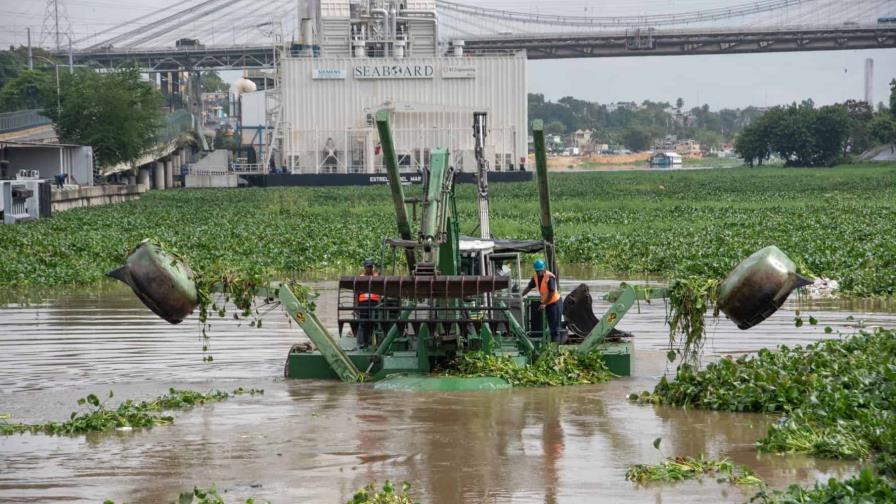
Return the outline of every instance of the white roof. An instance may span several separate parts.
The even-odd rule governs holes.
[[[490,240],[468,239],[460,239],[459,244],[460,252],[483,251],[489,250],[494,248],[494,241]]]

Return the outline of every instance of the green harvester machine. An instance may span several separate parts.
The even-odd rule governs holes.
[[[455,196],[457,171],[452,165],[449,151],[434,148],[420,198],[409,199],[404,194],[387,111],[381,110],[375,116],[396,215],[398,237],[385,240],[380,256],[383,269],[401,270],[402,274],[390,276],[352,276],[339,278],[338,320],[341,332],[346,325],[355,333],[364,325],[373,332],[375,345],[359,349],[352,339],[332,337],[316,317],[293,299],[282,300],[315,347],[311,351],[307,345],[295,345],[286,359],[285,374],[288,378],[360,380],[403,379],[414,388],[457,389],[458,379],[417,380],[467,352],[485,352],[510,358],[521,367],[532,362],[551,338],[537,298],[524,299],[521,294],[529,277],[521,274],[525,254],[543,253],[551,271],[558,274],[548,182],[543,126],[540,120],[533,124],[536,158],[538,192],[541,210],[541,241],[503,240],[493,238],[489,228],[488,167],[484,153],[487,130],[486,113],[474,113],[473,131],[476,155],[479,221],[477,237],[463,236]],[[565,347],[575,352],[599,352],[612,372],[623,377],[631,374],[633,345],[627,335],[613,328],[637,300],[664,297],[664,289],[651,290],[624,285],[609,295],[612,304],[599,320],[593,313],[591,297],[584,283],[565,298]],[[380,301],[372,308],[361,307],[357,301],[362,293],[376,294]],[[499,380],[464,381],[467,388],[500,386]],[[416,217],[419,203],[419,219],[410,220],[408,206],[412,205]]]
[[[551,339],[539,298],[521,296],[529,277],[522,263],[528,254],[543,255],[550,271],[559,277],[552,219],[543,123],[535,120],[533,127],[542,241],[495,239],[489,227],[488,164],[485,154],[486,113],[474,113],[473,131],[477,169],[478,220],[475,237],[462,235],[455,193],[458,170],[452,166],[450,154],[446,149],[432,149],[429,168],[425,170],[421,198],[406,198],[386,109],[375,115],[395,211],[398,237],[384,240],[380,256],[381,269],[392,275],[341,277],[338,282],[338,337],[329,333],[311,308],[284,283],[256,295],[279,302],[312,343],[295,345],[289,350],[284,373],[290,379],[340,379],[346,382],[376,381],[378,387],[420,390],[467,390],[504,388],[510,385],[498,378],[465,378],[431,375],[467,352],[483,352],[509,358],[522,367],[533,362]],[[667,290],[622,284],[604,297],[610,305],[600,318],[594,315],[589,287],[582,283],[563,299],[563,347],[570,352],[598,352],[611,372],[622,377],[631,375],[633,355],[631,336],[614,328],[637,301],[665,298]],[[777,248],[771,246],[751,256],[736,268],[720,288],[720,307],[742,330],[753,326],[778,309],[791,291],[807,282],[796,274],[794,264]],[[195,309],[197,292],[188,266],[146,241],[133,252],[125,266],[109,274],[127,283],[149,308],[173,324],[181,321]],[[359,330],[369,331],[370,346],[359,347],[356,337],[341,337],[347,325],[355,336]]]

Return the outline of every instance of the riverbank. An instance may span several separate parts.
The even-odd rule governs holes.
[[[613,276],[664,277],[699,275],[721,277],[748,254],[774,243],[808,271],[839,280],[842,290],[857,297],[892,296],[896,290],[896,252],[888,238],[896,235],[896,163],[811,169],[775,168],[556,174],[550,178],[560,264],[583,264]],[[0,227],[0,253],[5,258],[0,271],[0,286],[91,284],[122,263],[130,248],[147,236],[158,239],[180,251],[199,270],[217,263],[284,276],[324,278],[354,272],[365,257],[379,257],[382,238],[395,234],[394,212],[387,187],[213,189],[147,192],[137,201],[103,207],[74,209],[45,220],[22,225]],[[537,190],[534,183],[492,184],[492,231],[498,237],[539,239]],[[457,192],[462,234],[474,233],[476,213],[474,187],[461,184]]]

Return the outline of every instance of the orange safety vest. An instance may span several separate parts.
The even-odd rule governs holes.
[[[374,293],[360,292],[358,296],[358,303],[367,302],[367,301],[380,302],[381,298],[380,295]],[[378,278],[379,274],[375,272],[373,276]],[[363,274],[359,276],[364,276]]]
[[[548,271],[544,271],[543,281],[539,284],[537,272],[533,277],[535,285],[540,293],[542,303],[547,306],[555,303],[560,300],[560,295],[558,290],[555,290],[549,298],[549,283],[550,279],[556,279],[555,275]]]

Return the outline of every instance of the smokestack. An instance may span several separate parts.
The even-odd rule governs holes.
[[[873,74],[874,60],[868,57],[865,61],[865,70],[864,93],[864,99],[866,103],[873,106],[874,102],[873,89]]]

